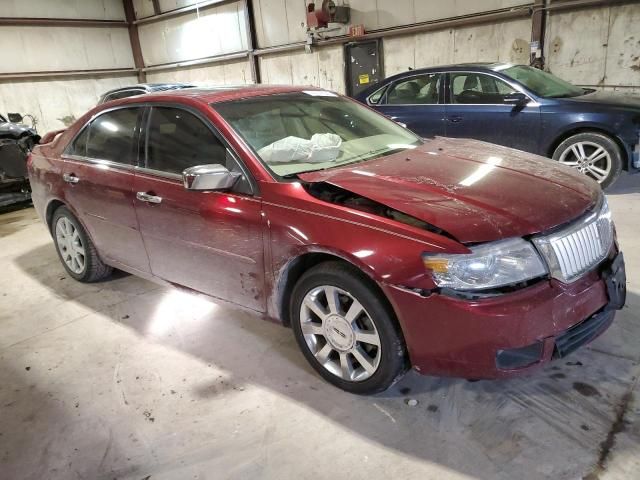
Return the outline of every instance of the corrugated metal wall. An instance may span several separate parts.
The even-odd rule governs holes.
[[[0,73],[25,72],[51,72],[68,70],[117,69],[132,69],[134,64],[127,29],[122,27],[38,26],[0,26],[0,38],[2,42],[2,61],[0,65]],[[94,76],[62,76],[54,78],[31,79],[27,78],[0,79],[0,113],[19,112],[36,116],[40,133],[61,128],[93,106],[104,91],[123,85],[134,83],[137,78],[132,74],[127,73],[118,75]],[[0,15],[4,17],[89,19],[101,20],[125,20],[122,0],[3,0]]]
[[[574,12],[556,13],[550,15],[547,27],[546,46],[546,66],[553,73],[578,85],[598,87],[608,90],[614,90],[626,93],[640,93],[640,4],[628,4],[586,9]]]

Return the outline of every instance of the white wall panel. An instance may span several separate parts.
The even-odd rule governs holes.
[[[37,130],[42,134],[55,129],[64,128],[69,121],[78,118],[96,104],[101,94],[111,89],[137,83],[136,76],[127,75],[122,77],[90,78],[68,78],[57,80],[33,80],[9,82],[5,81],[0,82],[0,113],[15,112],[34,115],[38,120]]]
[[[306,37],[306,12],[302,0],[253,0],[255,12],[256,35],[259,47],[265,47],[279,45],[304,41]]]
[[[531,25],[528,19],[484,25],[428,32],[407,36],[391,37],[383,40],[385,75],[389,76],[409,69],[468,62],[491,62],[498,61],[518,63],[529,63],[529,40],[531,32]]]
[[[625,5],[596,8],[564,13],[554,13],[549,17],[545,49],[546,65],[551,72],[570,82],[580,85],[600,85],[636,87],[640,86],[640,26],[640,3]],[[633,92],[633,88],[616,88],[626,93]]]
[[[609,8],[598,8],[551,15],[547,23],[546,54],[546,67],[553,73],[566,80],[574,80],[582,84],[597,84],[604,81],[605,71],[606,47],[609,24]]]
[[[0,16],[7,17],[46,18],[91,19],[104,20],[125,20],[125,15],[122,0],[1,0]]]
[[[24,71],[44,71],[129,68],[134,65],[127,28],[53,27],[0,27],[0,33],[3,37],[2,60],[0,64],[0,73]]]
[[[248,47],[245,17],[246,13],[242,2],[234,3],[211,7],[188,14],[153,23],[140,25],[139,30],[140,41],[144,59],[146,65],[155,65],[190,60],[246,50]]]
[[[198,4],[205,0],[159,0],[159,4],[161,12],[164,12]]]
[[[195,83],[201,85],[235,85],[252,83],[250,66],[248,60],[234,60],[236,61],[222,62],[209,65],[188,67],[177,69],[166,70],[147,73],[147,82],[174,82]]]
[[[310,54],[302,50],[286,53],[267,55],[260,57],[260,66],[263,83],[276,84],[310,85],[317,86],[341,93],[345,92],[344,75],[344,54],[342,45],[316,49]]]
[[[491,62],[496,61],[529,64],[530,50],[529,44],[531,35],[531,23],[529,19],[518,20],[456,29],[454,35],[453,63],[474,62]]]
[[[428,0],[351,0],[347,2],[351,8],[351,24],[364,24],[366,29],[371,30],[393,27],[415,23],[449,18],[459,16],[531,4],[531,0],[450,0],[446,1]],[[303,0],[253,0],[256,11],[256,31],[259,47],[266,47],[302,41],[305,39],[306,12]]]
[[[144,18],[151,16],[155,13],[152,0],[133,0],[133,5],[136,19]]]
[[[610,26],[607,44],[608,53],[606,61],[606,75],[605,84],[612,85],[624,85],[637,87],[636,92],[640,89],[640,4],[632,4],[624,6],[610,7]]]

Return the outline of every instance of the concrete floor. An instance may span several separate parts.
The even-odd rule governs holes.
[[[83,285],[67,277],[56,256],[51,239],[31,208],[0,214],[0,479],[287,479],[385,478],[404,479],[619,479],[640,478],[640,348],[640,237],[640,177],[624,177],[609,196],[630,276],[628,304],[609,331],[589,347],[526,378],[496,382],[430,378],[411,373],[386,393],[367,398],[346,394],[319,380],[298,352],[291,331],[234,310],[123,274],[101,284]],[[407,399],[418,399],[418,406],[408,406]]]

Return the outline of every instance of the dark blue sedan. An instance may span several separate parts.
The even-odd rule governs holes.
[[[357,99],[423,136],[444,136],[473,138],[507,146],[553,158],[590,176],[606,188],[616,180],[622,170],[634,172],[640,171],[640,99],[615,95],[577,87],[550,74],[528,66],[507,64],[467,64],[408,71],[389,78],[361,93]]]

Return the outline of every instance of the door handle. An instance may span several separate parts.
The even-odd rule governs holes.
[[[156,204],[160,204],[162,201],[162,197],[157,196],[149,194],[145,192],[137,192],[136,197],[139,200],[144,202]]]
[[[458,116],[451,116],[453,117],[448,117],[447,120],[451,123],[460,123],[463,119],[462,117]]]
[[[75,174],[71,173],[72,174],[64,173],[62,177],[65,182],[73,184],[77,184],[80,180]]]

